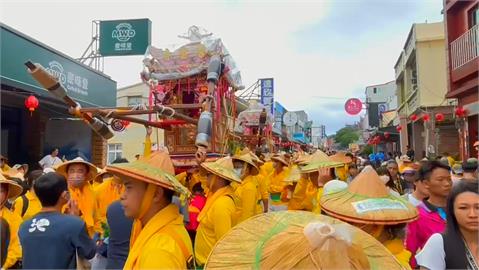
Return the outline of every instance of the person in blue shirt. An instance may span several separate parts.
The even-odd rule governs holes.
[[[108,207],[107,212],[107,219],[109,227],[109,233],[107,255],[107,260],[106,269],[122,269],[125,263],[128,256],[130,244],[130,237],[132,228],[133,220],[129,219],[125,216],[123,208],[120,201],[115,201]]]
[[[79,261],[85,261],[93,258],[96,251],[96,246],[93,240],[88,235],[85,222],[80,219],[78,206],[74,202],[69,200],[68,188],[66,179],[62,176],[54,172],[50,172],[39,177],[34,184],[34,190],[42,205],[42,210],[30,219],[22,223],[19,230],[19,237],[23,252],[23,268],[28,269],[77,269],[77,255]],[[61,214],[62,207],[68,203],[69,205],[69,215]]]

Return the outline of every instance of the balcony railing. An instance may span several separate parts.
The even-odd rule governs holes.
[[[475,25],[470,29],[450,44],[451,49],[451,53],[452,69],[456,69],[462,66],[471,61],[479,56],[479,25]]]

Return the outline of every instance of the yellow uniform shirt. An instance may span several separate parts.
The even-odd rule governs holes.
[[[283,191],[284,187],[286,184],[284,180],[288,175],[289,173],[289,171],[287,167],[284,167],[282,171],[278,174],[275,172],[273,172],[273,173],[270,180],[269,191],[271,193],[280,193]]]
[[[313,206],[312,212],[316,214],[320,214],[321,213],[321,209],[320,200],[323,194],[323,187],[319,187],[316,192],[316,196],[314,197]]]
[[[117,184],[111,179],[107,179],[94,190],[96,199],[98,215],[101,223],[107,224],[106,215],[107,210],[111,203],[115,201],[120,199],[120,196],[123,191],[123,185]]]
[[[221,188],[207,198],[207,201],[205,206],[200,213],[198,217],[199,224],[195,240],[195,254],[198,265],[204,265],[208,256],[216,242],[235,225],[234,216],[236,210],[232,195],[233,197],[233,189],[229,186]]]
[[[72,200],[76,202],[80,211],[80,217],[86,224],[87,230],[90,237],[93,237],[95,233],[102,233],[101,223],[98,208],[95,195],[89,183],[86,183],[83,187],[79,188],[69,188],[69,192]],[[64,210],[66,209],[67,205],[65,205]]]
[[[236,209],[237,222],[239,223],[255,215],[257,210],[256,211],[256,206],[260,197],[258,197],[258,184],[256,176],[247,176],[236,189],[234,193],[234,197],[235,201]]]
[[[25,196],[28,201],[28,206],[23,216],[23,218],[21,214],[24,206],[23,203],[24,202],[23,198],[19,197],[14,201],[13,208],[13,212],[19,216],[24,220],[30,219],[31,218],[35,215],[40,212],[41,208],[42,208],[41,203],[38,198],[33,191],[29,190],[25,195]]]
[[[171,204],[157,213],[143,228],[133,244],[124,267],[124,269],[187,269],[187,261],[193,251],[191,241],[183,223],[183,218],[179,213],[178,209],[175,205]]]
[[[383,244],[396,258],[404,268],[405,269],[411,269],[409,262],[410,261],[411,253],[404,246],[404,242],[400,239],[392,239],[394,240],[389,240],[383,243]]]
[[[288,210],[304,210],[303,202],[305,198],[306,190],[310,181],[301,177],[299,181],[297,183],[291,199],[289,202],[288,206]]]
[[[18,231],[20,226],[22,222],[22,218],[18,215],[12,212],[3,206],[0,210],[0,214],[2,218],[3,218],[8,222],[10,231],[10,235],[9,244],[7,252],[7,257],[2,268],[7,269],[14,265],[19,260],[22,258],[22,252],[20,244],[18,237]]]

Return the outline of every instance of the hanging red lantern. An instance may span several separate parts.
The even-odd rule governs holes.
[[[422,116],[424,122],[429,122],[430,121],[430,117],[429,114],[424,114],[423,117]]]
[[[38,100],[34,95],[30,95],[25,101],[25,107],[29,110],[31,114],[37,109],[39,105],[39,101]]]
[[[418,118],[416,114],[412,114],[410,117],[410,120],[414,122],[414,120],[415,122]]]
[[[460,118],[466,117],[467,115],[467,110],[462,107],[458,107],[457,109],[456,107],[455,114],[456,116]]]
[[[396,129],[399,133],[402,129],[402,126],[397,126]]]
[[[445,120],[445,118],[444,114],[440,113],[437,113],[435,116],[435,118],[437,122],[441,122]]]
[[[390,133],[389,132],[385,132],[384,135],[384,136],[387,140],[390,136]]]

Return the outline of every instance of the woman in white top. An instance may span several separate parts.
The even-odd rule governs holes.
[[[38,162],[42,169],[51,168],[52,168],[56,165],[58,165],[62,163],[62,161],[59,157],[58,159],[59,150],[58,148],[54,148],[51,154],[44,157]]]
[[[439,270],[446,269],[470,269],[475,270],[479,269],[479,245],[477,240],[479,236],[479,205],[478,182],[462,182],[453,188],[448,199],[447,210],[447,225],[446,232],[442,234],[433,234],[426,243],[424,247],[416,256],[417,264],[423,269]]]

